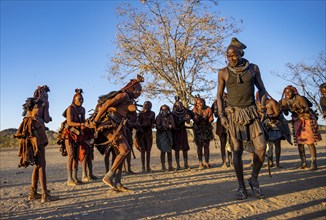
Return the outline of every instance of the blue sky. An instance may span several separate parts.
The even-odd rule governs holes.
[[[48,85],[51,91],[49,95],[50,107],[50,114],[54,120],[47,125],[52,130],[57,130],[64,119],[61,114],[71,103],[75,88],[82,88],[84,92],[84,106],[87,111],[95,107],[99,96],[122,87],[124,85],[111,85],[107,79],[107,66],[109,58],[114,52],[115,31],[118,21],[114,10],[120,1],[1,1],[1,123],[0,130],[18,127],[22,119],[22,105],[27,97],[31,97],[38,85]],[[246,44],[245,57],[251,62],[259,65],[265,85],[269,93],[276,99],[280,99],[282,90],[288,83],[274,76],[271,72],[284,72],[286,63],[290,62],[294,63],[301,62],[312,63],[319,53],[326,50],[325,41],[325,13],[326,7],[325,0],[321,1],[308,0],[304,1],[288,1],[220,1],[217,9],[225,16],[243,20],[242,32],[236,36],[241,41]],[[140,1],[129,1],[137,7],[141,6]],[[159,103],[154,104],[154,112],[158,112]]]

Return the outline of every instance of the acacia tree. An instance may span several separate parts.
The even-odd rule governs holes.
[[[304,96],[308,98],[314,105],[318,110],[318,111],[322,113],[322,110],[319,101],[321,95],[319,91],[319,87],[321,84],[326,82],[326,61],[325,52],[320,52],[320,53],[314,63],[314,64],[309,65],[303,62],[298,63],[294,64],[290,63],[285,64],[288,71],[282,74],[275,74],[279,77],[295,85],[299,93]]]
[[[139,7],[133,7],[123,4],[117,8],[119,19],[116,36],[116,43],[117,49],[111,60],[108,79],[114,82],[120,82],[130,79],[130,73],[133,77],[136,73],[143,75],[145,79],[143,90],[147,97],[151,97],[166,98],[172,102],[174,96],[179,96],[184,105],[188,107],[193,101],[194,96],[198,94],[205,98],[209,97],[212,98],[212,89],[215,93],[217,82],[217,67],[221,62],[225,50],[224,41],[240,31],[236,26],[236,21],[232,18],[221,17],[218,12],[214,11],[217,7],[216,3],[212,1],[187,0],[181,1],[175,1],[143,0]]]

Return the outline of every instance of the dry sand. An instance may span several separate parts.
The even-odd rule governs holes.
[[[259,179],[261,186],[266,198],[260,200],[254,197],[246,181],[249,197],[244,201],[235,201],[234,196],[237,184],[233,168],[221,169],[221,159],[219,151],[211,143],[211,169],[198,170],[195,147],[191,144],[189,163],[192,169],[169,172],[160,172],[159,152],[154,144],[153,146],[151,167],[154,172],[141,174],[140,153],[135,149],[137,159],[132,159],[132,168],[137,174],[123,176],[123,184],[133,190],[132,192],[114,192],[102,183],[101,178],[104,174],[104,166],[103,157],[96,149],[94,164],[94,173],[101,179],[69,188],[66,184],[66,157],[62,157],[57,146],[49,146],[46,150],[48,187],[58,200],[43,204],[39,201],[26,201],[30,183],[32,167],[25,168],[17,168],[18,160],[16,149],[2,149],[0,157],[1,172],[0,181],[1,192],[0,219],[46,219],[50,218],[59,219],[326,219],[326,137],[323,133],[323,140],[317,144],[318,170],[314,171],[298,169],[299,159],[297,148],[283,141],[281,161],[283,169],[272,168],[272,178],[269,177],[266,164],[262,169]],[[243,153],[245,180],[250,177],[249,154]],[[308,146],[306,147],[307,160],[310,165]],[[81,175],[81,168],[79,168],[79,178]]]

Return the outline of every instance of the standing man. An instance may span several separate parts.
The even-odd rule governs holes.
[[[218,76],[218,90],[217,94],[218,114],[222,125],[228,129],[230,133],[231,142],[233,146],[233,163],[239,186],[236,193],[236,199],[243,200],[247,198],[247,192],[244,180],[242,155],[243,153],[243,146],[251,141],[255,149],[254,156],[254,163],[252,173],[248,181],[251,188],[256,197],[260,198],[264,197],[257,178],[264,161],[266,145],[263,129],[255,103],[254,86],[256,86],[259,92],[259,96],[262,104],[262,121],[266,112],[266,92],[258,66],[243,58],[246,46],[236,38],[232,38],[231,42],[227,49],[227,55],[228,65],[219,71]],[[225,87],[228,95],[227,103],[228,105],[226,108],[223,104],[223,94]]]

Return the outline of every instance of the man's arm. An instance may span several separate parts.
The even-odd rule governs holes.
[[[265,88],[264,84],[262,80],[260,71],[258,66],[257,65],[253,65],[253,69],[255,74],[254,77],[254,81],[259,93],[260,102],[262,106],[266,106],[266,100],[267,92]]]
[[[225,87],[226,78],[227,74],[226,69],[225,67],[224,69],[220,70],[218,74],[218,86],[216,100],[217,100],[218,116],[221,122],[221,123],[224,127],[228,127],[228,122],[225,113],[225,107],[223,104],[223,94]]]
[[[259,68],[257,65],[253,64],[254,76],[254,82],[258,90],[259,94],[259,98],[261,105],[261,107],[260,105],[262,115],[261,117],[261,121],[264,121],[266,116],[266,106],[267,92],[265,88],[264,84],[262,80]]]

